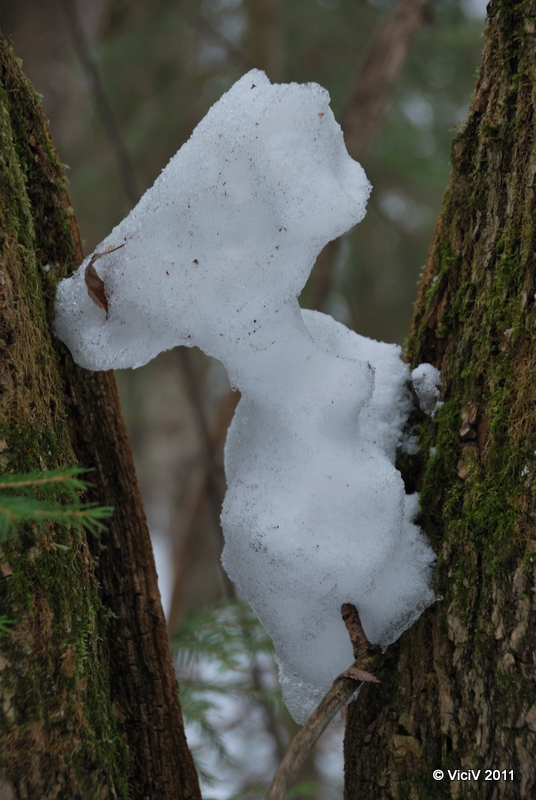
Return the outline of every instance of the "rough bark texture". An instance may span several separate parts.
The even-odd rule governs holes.
[[[387,652],[379,686],[366,687],[349,711],[346,745],[346,797],[350,800],[458,798],[533,798],[536,794],[536,627],[535,576],[536,553],[535,498],[536,476],[536,209],[535,190],[536,8],[534,2],[494,1],[491,6],[482,66],[466,124],[452,145],[453,170],[420,288],[407,352],[412,363],[431,362],[442,369],[444,402],[435,419],[424,421],[420,434],[420,457],[404,466],[410,489],[421,491],[422,523],[437,550],[436,590],[441,599]],[[482,769],[478,781],[451,781],[446,770]],[[485,780],[485,769],[514,770],[514,779]],[[433,780],[435,768],[445,770],[444,780]]]
[[[0,640],[0,799],[59,800],[117,798],[172,800],[200,797],[195,770],[185,740],[175,678],[169,653],[150,543],[112,373],[90,373],[76,367],[67,351],[51,338],[49,323],[56,282],[82,260],[81,244],[57,154],[51,142],[39,99],[22,73],[5,39],[0,36],[0,470],[17,471],[77,464],[95,468],[92,500],[116,507],[107,532],[89,544],[79,532],[55,526],[41,533],[27,527],[0,550],[0,611],[15,620],[14,633]]]

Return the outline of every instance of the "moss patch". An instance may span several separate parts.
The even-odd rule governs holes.
[[[104,645],[108,616],[99,598],[93,560],[80,530],[52,525],[42,532],[24,525],[17,540],[6,541],[0,551],[0,608],[14,623],[12,634],[2,638],[0,666],[0,759],[4,778],[16,788],[17,796],[71,798],[128,797],[128,751],[119,731],[110,695],[108,657]],[[6,40],[0,37],[0,443],[0,470],[21,472],[76,463],[70,442],[64,398],[48,323],[56,282],[74,265],[77,244],[62,170],[35,95],[13,57]]]
[[[361,707],[351,719],[352,732],[362,730],[353,748],[359,748],[364,735],[375,737],[377,754],[369,752],[367,766],[359,765],[377,791],[358,792],[362,784],[349,784],[348,795],[375,798],[430,797],[489,798],[495,791],[510,800],[533,797],[536,787],[533,767],[536,745],[527,715],[536,702],[536,677],[533,654],[536,647],[536,610],[533,600],[536,581],[536,409],[534,388],[536,367],[536,105],[534,101],[536,36],[535,3],[492,0],[483,62],[467,122],[452,144],[452,173],[418,295],[407,351],[412,366],[428,361],[441,369],[444,402],[435,419],[422,419],[419,454],[402,465],[408,487],[420,491],[421,523],[439,554],[434,584],[440,599],[399,642],[397,696],[382,684],[376,715],[360,722]],[[515,779],[511,783],[451,786],[428,780],[433,770],[464,767],[514,769]],[[427,743],[419,762],[389,762],[396,750],[394,736],[403,715],[408,734]]]

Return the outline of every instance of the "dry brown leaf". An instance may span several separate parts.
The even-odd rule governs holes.
[[[108,299],[105,292],[104,283],[97,273],[93,264],[93,258],[87,266],[85,272],[85,281],[89,297],[90,297],[97,306],[108,312]]]
[[[125,242],[120,245],[115,247],[109,247],[101,253],[96,253],[90,260],[85,271],[85,282],[89,296],[97,306],[104,309],[108,315],[108,299],[105,290],[104,283],[96,271],[94,264],[100,258],[125,246]]]

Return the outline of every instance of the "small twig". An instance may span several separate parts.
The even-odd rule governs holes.
[[[331,721],[357,690],[361,684],[351,677],[340,677],[335,680],[333,686],[296,736],[291,743],[279,767],[266,795],[266,800],[284,800],[308,756],[320,737]]]
[[[332,687],[291,743],[269,787],[265,800],[285,800],[290,789],[307,758],[320,737],[338,712],[345,706],[355,692],[366,682],[380,683],[369,670],[377,666],[381,650],[378,645],[371,645],[364,633],[356,606],[349,604],[343,604],[341,612],[351,639],[356,661],[335,679]]]
[[[355,662],[361,662],[372,655],[371,654],[379,651],[378,646],[370,643],[363,629],[358,611],[354,605],[349,603],[344,603],[341,607],[341,614],[351,640]]]

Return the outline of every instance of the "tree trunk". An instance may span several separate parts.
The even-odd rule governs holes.
[[[175,678],[169,653],[152,552],[112,373],[93,373],[77,368],[66,350],[51,336],[49,326],[56,283],[82,260],[81,241],[65,187],[65,181],[37,96],[22,73],[5,38],[0,37],[0,470],[18,472],[78,464],[94,468],[91,499],[115,508],[106,533],[89,542],[75,530],[51,525],[42,533],[27,526],[0,549],[0,612],[15,621],[13,634],[1,639],[0,667],[0,799],[59,800],[115,798],[173,800],[200,797],[195,770],[185,740]]]
[[[283,80],[285,68],[285,50],[281,20],[282,0],[243,0],[246,22],[244,41],[246,51],[254,66],[259,69],[264,70],[272,82],[279,82]]]
[[[379,686],[366,686],[349,711],[345,744],[347,800],[462,798],[533,798],[536,794],[536,693],[534,659],[536,649],[535,580],[536,549],[535,510],[536,464],[536,207],[534,185],[536,170],[535,115],[536,79],[536,4],[492,0],[482,66],[466,125],[452,144],[453,170],[418,295],[407,352],[412,365],[429,361],[441,369],[444,403],[434,419],[424,419],[420,432],[420,455],[403,466],[409,490],[420,490],[423,526],[439,554],[435,580],[438,602],[386,653]],[[447,770],[482,770],[478,780],[452,780]],[[444,779],[434,779],[433,770],[444,770]]]

